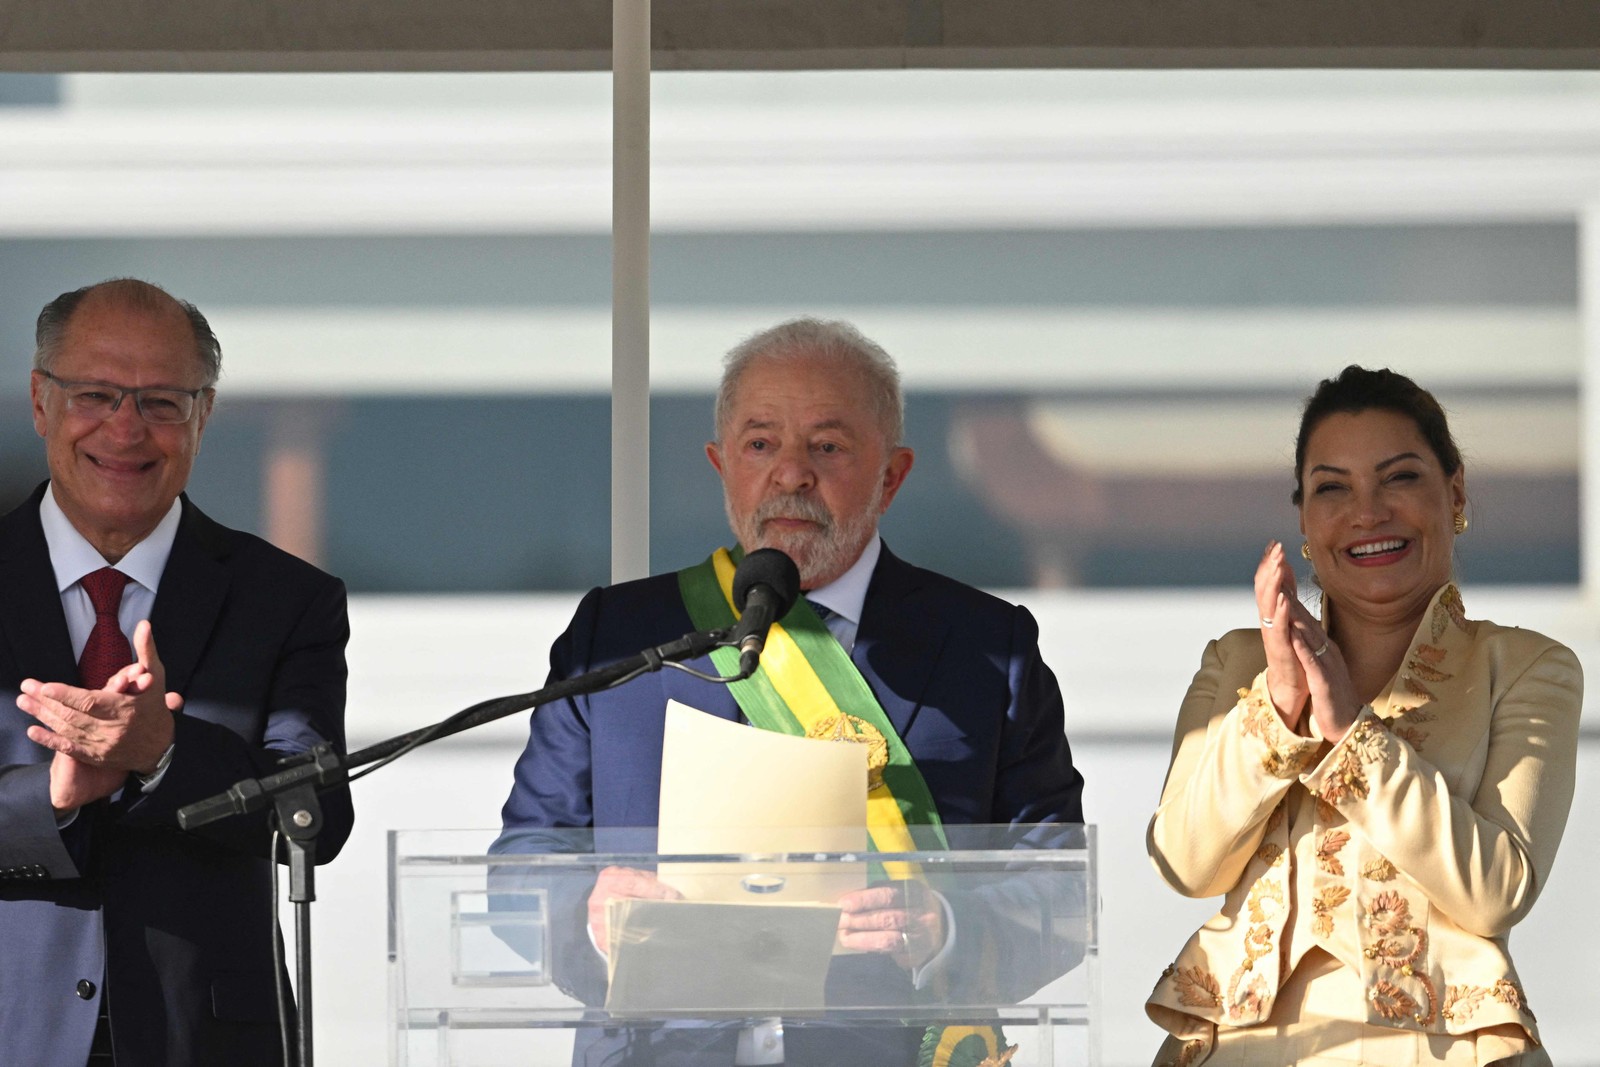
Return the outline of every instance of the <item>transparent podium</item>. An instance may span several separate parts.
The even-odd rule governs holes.
[[[784,836],[789,850],[659,853],[655,830],[529,831],[508,841],[493,831],[395,831],[389,836],[391,1062],[406,1067],[557,1067],[574,1062],[687,1067],[782,1063],[789,1067],[919,1067],[1096,1065],[1099,1061],[1099,987],[1094,830],[1093,826],[947,826],[948,849],[890,853],[840,846],[839,830]],[[597,879],[607,868],[623,868],[650,896],[610,902],[591,927],[589,897]],[[847,905],[862,924],[885,930],[868,952],[839,934],[841,909]]]

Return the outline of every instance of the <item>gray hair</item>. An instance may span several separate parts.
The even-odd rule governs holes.
[[[892,356],[848,322],[802,317],[789,320],[749,337],[727,353],[715,405],[715,428],[719,441],[727,428],[739,379],[754,361],[768,359],[823,358],[843,360],[861,374],[868,386],[870,401],[889,448],[901,445],[904,432],[904,399],[898,370]]]
[[[109,280],[61,294],[42,308],[36,322],[36,345],[33,365],[35,370],[49,372],[59,353],[72,318],[86,298],[101,293],[105,298],[126,308],[154,312],[176,307],[187,317],[194,339],[196,352],[205,373],[205,388],[213,387],[220,376],[221,364],[220,344],[205,317],[193,304],[174,297],[158,286],[138,279],[124,277]]]

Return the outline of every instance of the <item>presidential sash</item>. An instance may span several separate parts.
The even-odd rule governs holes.
[[[868,747],[868,829],[874,851],[891,853],[948,848],[932,796],[910,754],[857,667],[803,597],[781,621],[774,623],[767,637],[758,669],[750,678],[728,686],[744,715],[756,727],[792,735],[862,743]],[[680,592],[696,629],[724,629],[737,621],[731,588],[737,561],[744,553],[719,548],[708,560],[678,573]],[[725,677],[738,674],[738,649],[723,648],[713,651],[712,660]]]
[[[782,620],[771,625],[756,673],[728,687],[745,717],[756,727],[797,736],[862,743],[868,746],[868,832],[874,852],[942,851],[949,847],[931,793],[909,752],[855,664],[803,596]],[[719,548],[705,562],[678,572],[679,590],[694,626],[702,630],[730,628],[737,620],[732,591],[735,568],[744,551]],[[918,1067],[980,1067],[1007,1063],[1011,1057],[998,1027],[932,1027],[925,1033]],[[723,677],[731,677],[739,672],[739,651],[734,648],[718,648],[710,656]],[[894,879],[915,879],[921,874],[914,863],[883,863],[885,875]]]

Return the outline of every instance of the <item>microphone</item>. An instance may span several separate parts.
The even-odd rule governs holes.
[[[733,581],[733,602],[741,614],[727,641],[740,649],[740,677],[749,677],[756,669],[770,627],[792,608],[801,590],[798,568],[789,556],[777,549],[763,548],[750,553],[738,564]]]

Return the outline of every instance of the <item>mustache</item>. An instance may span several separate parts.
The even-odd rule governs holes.
[[[758,528],[768,520],[779,518],[797,519],[816,523],[825,531],[831,529],[834,521],[832,515],[820,500],[805,494],[784,494],[762,502],[751,517]]]

